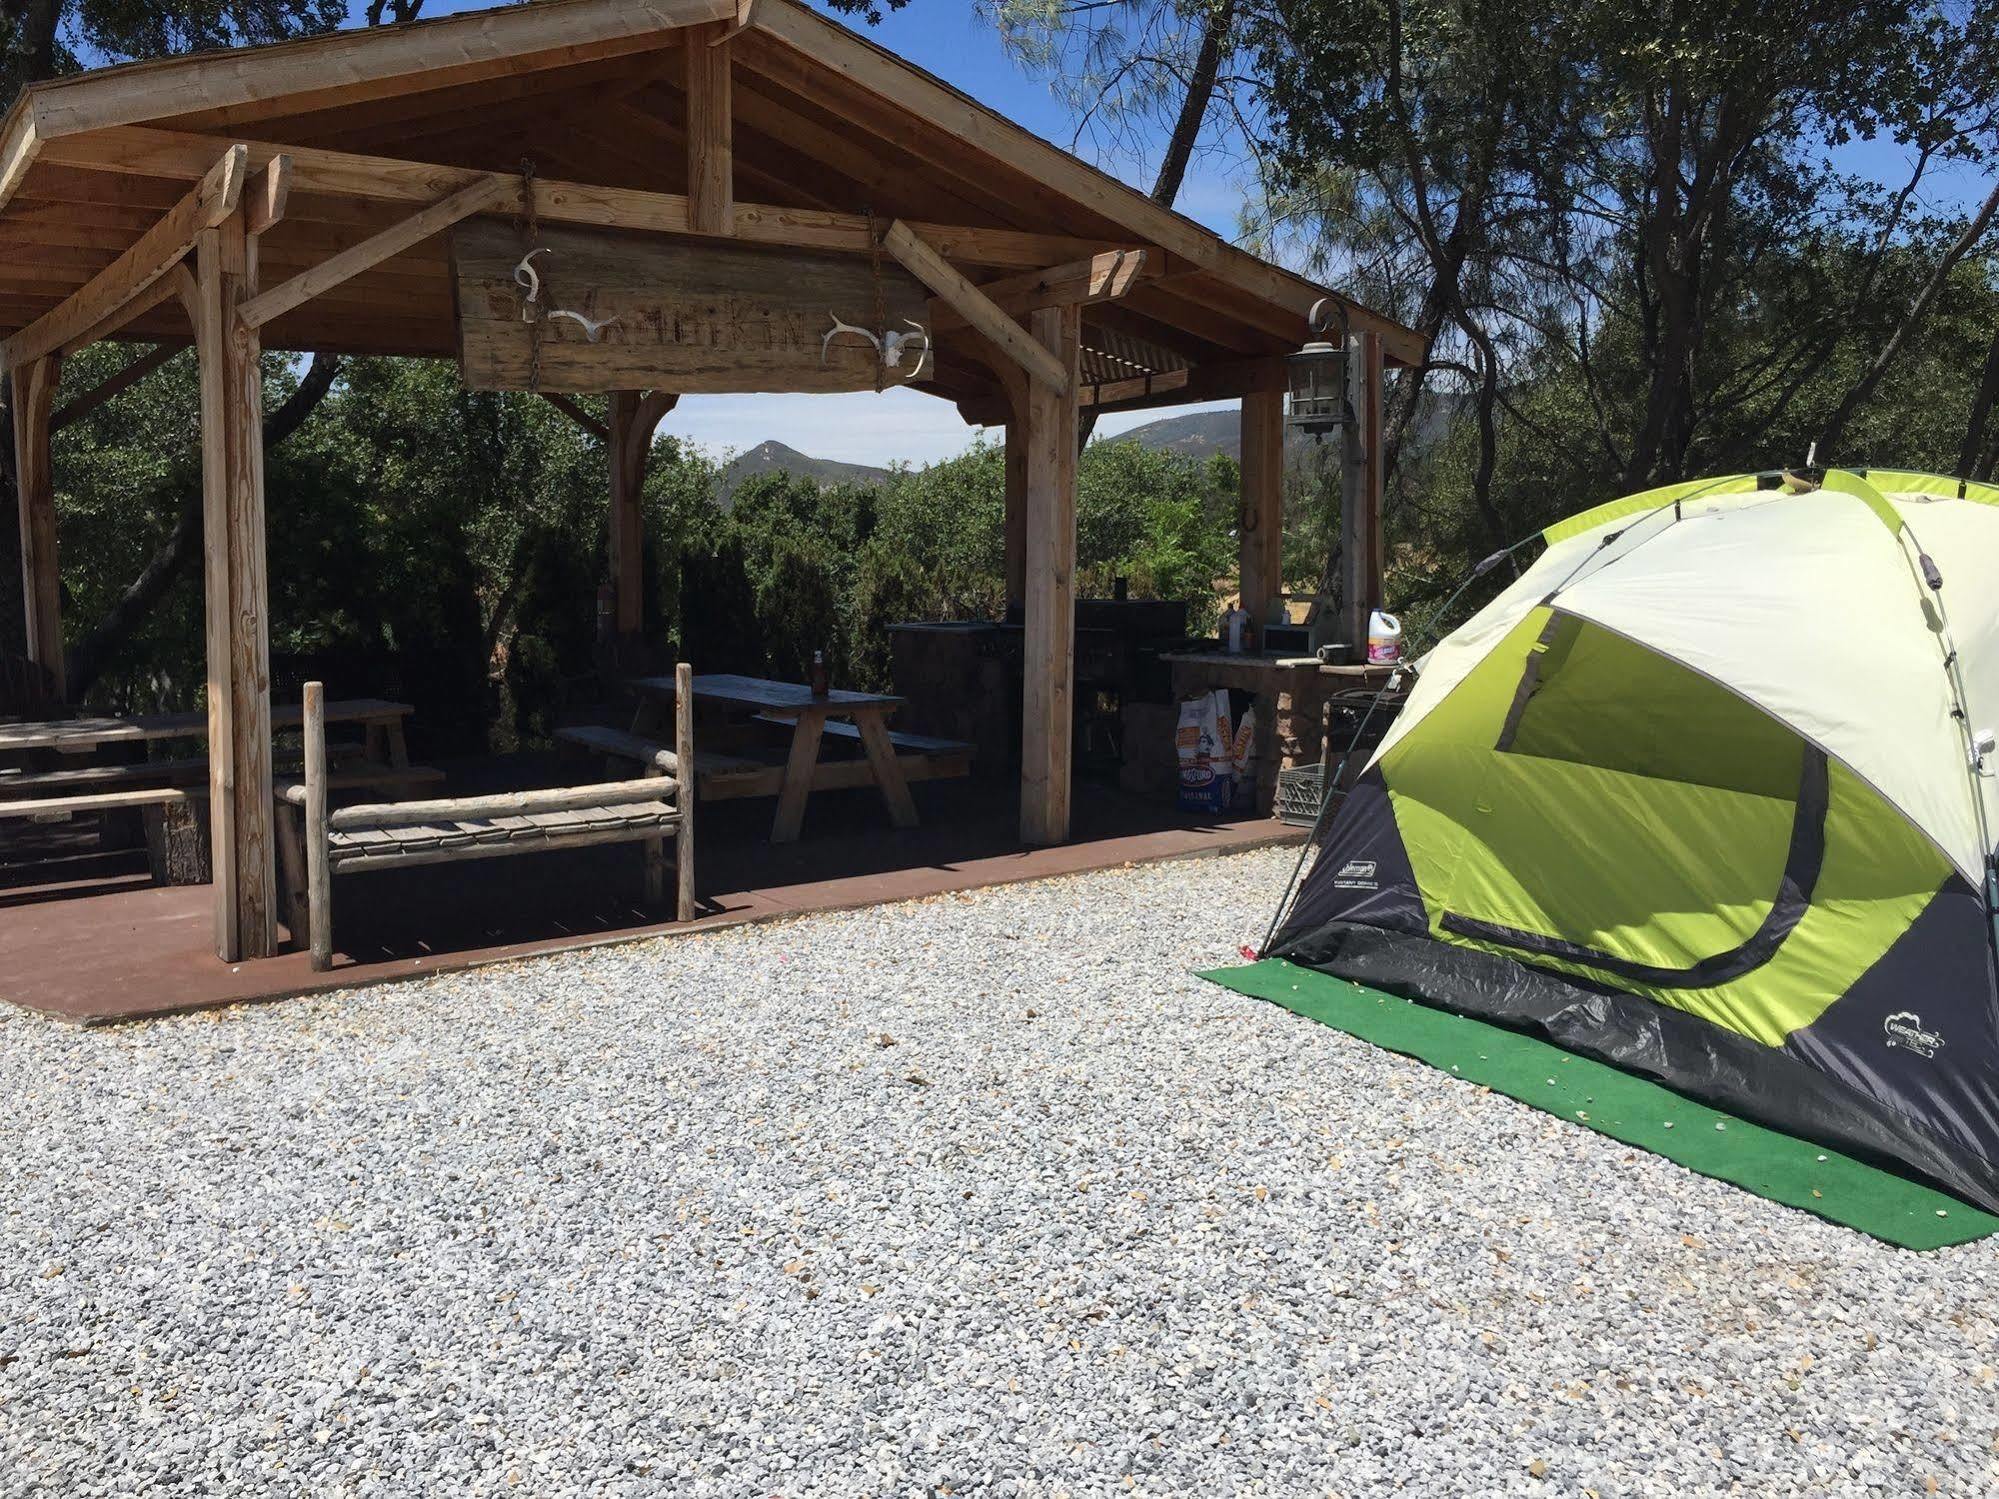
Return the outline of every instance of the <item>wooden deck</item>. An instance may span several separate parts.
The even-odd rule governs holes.
[[[301,947],[271,958],[225,966],[213,956],[213,901],[208,886],[155,888],[132,853],[95,853],[83,839],[69,862],[0,869],[0,1000],[67,1020],[97,1023],[385,982],[587,946],[862,906],[1152,860],[1192,857],[1298,840],[1301,831],[1266,818],[1202,819],[1096,787],[1077,803],[1077,838],[1059,848],[1027,849],[1019,842],[1014,798],[977,783],[941,782],[912,787],[924,818],[917,829],[888,830],[871,791],[816,796],[801,842],[772,846],[765,803],[727,803],[707,812],[698,862],[699,920],[680,927],[635,904],[639,853],[629,846],[546,854],[523,879],[516,860],[450,868],[444,880],[433,870],[389,871],[346,888],[332,971],[314,974]],[[71,836],[49,828],[52,842]]]

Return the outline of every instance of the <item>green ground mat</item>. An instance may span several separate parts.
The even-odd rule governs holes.
[[[1925,1250],[1965,1243],[1999,1231],[1999,1218],[1940,1191],[1824,1147],[1736,1118],[1683,1097],[1658,1083],[1571,1053],[1531,1036],[1433,1008],[1280,960],[1201,972],[1198,976],[1408,1056],[1762,1197],[1793,1206],[1902,1248]]]

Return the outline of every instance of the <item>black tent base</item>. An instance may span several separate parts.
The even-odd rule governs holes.
[[[1999,1170],[1950,1147],[1921,1126],[1788,1054],[1637,996],[1589,986],[1509,959],[1419,936],[1335,921],[1281,940],[1271,955],[1436,1007],[1537,1035],[1569,1051],[1651,1079],[1690,1098],[1902,1174],[1924,1179],[1990,1212],[1999,1213]]]

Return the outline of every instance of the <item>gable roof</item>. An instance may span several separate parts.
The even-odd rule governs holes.
[[[310,266],[463,184],[466,172],[515,173],[530,158],[543,178],[634,194],[684,194],[687,114],[680,63],[689,27],[742,22],[738,0],[542,0],[506,8],[110,68],[31,85],[0,130],[0,251],[0,323],[16,330],[59,303],[128,246],[206,170],[203,155],[246,140],[255,161],[283,147],[305,162],[290,210],[262,243],[266,281]],[[736,196],[757,215],[786,229],[857,214],[983,231],[978,243],[1017,249],[972,274],[983,281],[1050,260],[1047,248],[1143,245],[1157,250],[1144,285],[1085,310],[1085,380],[1199,392],[1303,342],[1307,310],[1330,290],[1256,258],[795,0],[758,0],[730,39]],[[269,346],[428,354],[452,352],[449,274],[442,239],[430,238],[266,326]],[[976,358],[947,348],[929,388],[965,403],[991,397],[995,383]],[[1380,333],[1389,363],[1416,363],[1422,344],[1411,330],[1347,302],[1356,329]],[[162,306],[133,322],[132,336],[186,337],[178,309]],[[377,164],[397,185],[386,197],[350,157]],[[982,263],[974,244],[953,256],[969,269]]]

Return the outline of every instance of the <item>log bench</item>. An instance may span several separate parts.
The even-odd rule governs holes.
[[[312,967],[320,972],[330,967],[332,952],[332,879],[335,875],[635,841],[645,845],[645,899],[655,906],[664,900],[665,842],[675,841],[678,920],[691,920],[694,914],[692,794],[682,793],[682,766],[694,766],[690,693],[683,693],[675,724],[675,749],[653,748],[640,779],[448,799],[374,803],[329,809],[321,684],[307,683],[304,696],[305,780],[281,789],[279,839],[294,934],[307,930]],[[683,664],[677,674],[691,681],[691,669]]]

